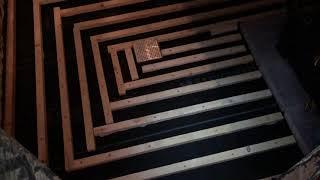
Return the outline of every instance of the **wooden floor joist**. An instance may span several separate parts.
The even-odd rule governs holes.
[[[61,11],[61,16],[64,17],[68,17],[77,15],[87,13],[104,10],[118,7],[135,4],[143,2],[149,1],[151,0],[111,0],[109,1],[101,2],[85,5],[74,7],[63,9]]]
[[[262,74],[258,71],[253,71],[255,72],[246,73],[219,79],[208,81],[196,84],[186,86],[167,90],[159,92],[149,94],[135,97],[122,100],[113,102],[111,102],[111,109],[114,111],[123,109],[149,103],[167,99],[186,95],[203,91],[219,88],[236,84],[256,79],[261,78]]]
[[[148,125],[170,120],[174,119],[188,116],[210,111],[224,108],[237,105],[268,98],[272,96],[270,89],[241,95],[240,95],[218,100],[213,101],[199,104],[181,108],[159,113],[146,116],[138,118],[127,120],[112,124],[93,128],[95,136],[100,136],[102,137],[114,133],[131,129],[139,127],[144,127]]]
[[[0,121],[0,128],[2,124],[2,126],[7,135],[14,137],[15,135],[15,98],[16,64],[16,0],[10,0],[7,4],[7,19],[6,23],[7,23],[6,37],[5,68],[5,76],[4,100],[4,111],[3,122]]]
[[[126,82],[125,85],[126,90],[130,90],[139,88],[156,84],[170,81],[187,77],[190,77],[210,72],[228,68],[244,64],[247,64],[253,61],[253,59],[251,55],[241,57],[232,59],[219,62],[201,66],[196,67],[183,70],[177,71],[170,73],[160,75],[142,79],[130,82]]]
[[[106,83],[106,78],[105,80],[104,72],[101,60],[100,53],[98,49],[99,47],[97,43],[93,43],[91,42],[92,47],[92,51],[95,56],[94,61],[96,69],[96,73],[98,81],[99,89],[102,103],[103,107],[104,115],[106,124],[114,123],[113,122],[113,118],[110,106],[110,103],[108,91]]]
[[[36,97],[36,102],[37,124],[37,133],[38,155],[38,159],[44,163],[48,163],[48,144],[47,126],[46,107],[45,86],[44,63],[43,44],[42,33],[41,10],[41,6],[44,5],[65,1],[63,0],[33,0],[33,9],[34,31],[34,37],[35,59],[35,67]],[[7,6],[11,6],[16,1],[14,0],[10,1]],[[9,7],[8,8],[8,13],[15,13],[15,10],[9,10]],[[11,23],[8,21],[8,25],[15,25],[15,23]],[[12,30],[8,30],[8,32],[16,32]],[[15,48],[12,49],[15,50]]]
[[[135,27],[106,33],[96,35],[91,37],[92,38],[96,39],[97,42],[109,41],[109,40],[126,37],[158,30],[186,24],[211,18],[222,16],[224,16],[246,11],[260,7],[276,4],[280,2],[284,2],[284,0],[270,0],[268,1],[259,1],[251,3],[247,3],[242,5],[236,6],[231,7],[223,9],[215,10],[203,13],[187,16],[177,18],[163,21],[149,24]]]
[[[152,72],[164,69],[193,63],[197,62],[204,61],[228,55],[231,55],[239,53],[244,52],[246,51],[246,47],[243,45],[239,45],[241,46],[236,46],[223,49],[215,50],[188,56],[183,57],[175,59],[171,59],[169,60],[151,64],[145,65],[142,66],[142,72],[145,73]]]
[[[135,62],[133,53],[131,48],[129,48],[125,50],[126,57],[130,73],[131,77],[131,78],[133,81],[139,79],[139,78],[136,65]]]
[[[201,130],[189,133],[167,138],[134,146],[105,153],[93,156],[89,158],[83,158],[75,161],[75,165],[74,168],[78,169],[80,164],[86,164],[87,166],[91,166],[118,160],[152,152],[161,150],[194,142],[208,139],[245,130],[258,127],[275,123],[280,121],[284,118],[281,113],[274,113],[241,121]]]
[[[239,148],[214,154],[185,161],[156,168],[128,175],[116,178],[113,180],[122,180],[133,179],[137,180],[148,179],[153,179],[174,174],[183,172],[185,171],[203,167],[208,166],[215,164],[233,160],[253,155],[274,149],[283,147],[295,144],[296,142],[293,136],[289,136],[280,138],[269,141],[251,145],[244,147]]]
[[[162,57],[163,56],[167,56],[180,53],[194,50],[198,49],[205,48],[212,46],[228,43],[238,41],[240,41],[242,38],[240,34],[231,34],[233,35],[229,35],[212,39],[189,44],[177,46],[175,47],[164,49],[161,50]]]
[[[249,21],[261,18],[261,17],[280,14],[285,12],[282,10],[274,10],[270,11],[253,15],[250,15],[234,19],[212,24],[207,25],[180,31],[154,36],[150,38],[156,39],[159,43],[160,42],[170,41],[195,35],[202,33],[209,32],[214,36],[214,35],[221,34],[227,32],[236,31],[238,28],[237,23],[243,21]],[[114,51],[118,51],[133,47],[133,41],[128,41],[130,42],[126,42],[108,46],[108,50],[109,52]]]
[[[88,151],[92,151],[96,149],[95,141],[93,133],[93,128],[91,112],[89,95],[88,92],[88,87],[86,86],[82,86],[84,85],[83,83],[81,87],[81,81],[86,81],[86,78],[82,79],[80,77],[80,90],[82,91],[81,95],[83,111],[84,121],[85,133],[87,149]],[[58,63],[58,69],[61,69],[61,73],[65,70],[65,60],[64,45],[63,38],[62,25],[60,13],[60,9],[61,8],[57,7],[54,9],[55,32],[56,40],[57,57]],[[79,73],[79,74],[84,73],[85,75],[85,70],[80,67],[85,65],[80,63],[85,63],[77,61],[79,67],[80,64]],[[63,72],[64,73],[59,75],[61,76],[58,78],[62,80],[60,81],[66,81],[66,72]],[[65,100],[61,98],[61,101],[65,101]],[[61,83],[60,86],[64,86]],[[69,98],[67,94],[67,99]],[[63,83],[66,84],[66,82]],[[83,92],[86,91],[86,93]]]
[[[222,2],[224,1],[222,0],[195,0],[187,2],[179,3],[178,3],[170,5],[138,11],[114,16],[101,18],[87,21],[81,22],[74,24],[75,28],[79,30],[83,30],[95,28],[114,24],[130,21],[135,20],[152,17],[180,11],[186,10],[206,5],[211,4]]]

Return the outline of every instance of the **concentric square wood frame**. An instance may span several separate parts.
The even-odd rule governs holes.
[[[115,102],[110,102],[100,55],[99,43],[119,38],[185,24],[195,21],[241,11],[245,9],[251,9],[260,6],[283,2],[283,0],[260,1],[239,6],[192,15],[188,17],[182,17],[145,25],[97,35],[90,37],[93,54],[106,125],[99,127],[93,127],[88,89],[81,36],[81,31],[102,26],[155,16],[199,6],[210,3],[224,2],[221,0],[196,0],[129,13],[103,18],[76,23],[73,30],[79,78],[85,129],[87,151],[94,151],[96,147],[95,142],[95,136],[104,136],[112,133],[188,115],[185,110],[193,109],[189,114],[199,113],[216,108],[217,101],[207,103],[184,108],[176,109],[173,113],[163,112],[130,121],[118,123],[113,123],[112,111],[119,109],[173,97],[181,96],[181,89],[175,89],[134,98]],[[65,161],[65,170],[70,171],[93,166],[123,158],[157,150],[164,147],[155,147],[140,145],[140,150],[137,146],[129,153],[127,148],[75,160],[74,155],[72,139],[67,79],[63,37],[62,18],[102,10],[148,1],[149,0],[111,0],[108,1],[64,9],[54,7],[54,17],[60,94]],[[250,55],[218,63],[201,66],[143,79],[140,79],[134,59],[132,49],[134,41],[107,46],[106,50],[110,53],[114,71],[119,95],[125,95],[126,91],[158,83],[191,76],[251,62],[254,61]],[[41,20],[41,5],[60,2],[64,0],[33,0],[34,18],[35,61],[36,79],[37,109],[38,143],[39,160],[47,161],[47,138],[44,71]],[[214,35],[237,29],[237,22],[258,18],[269,14],[282,13],[277,9],[264,14],[252,15],[231,20],[185,30],[151,37],[160,42],[167,41],[189,36],[208,31]],[[252,93],[219,100],[220,108],[237,104],[270,97],[272,93],[268,90]],[[228,82],[224,85],[246,81],[261,77],[259,71],[239,77],[233,77],[227,81],[221,81],[210,82],[216,84],[210,87],[206,84],[202,84],[197,87],[191,86],[182,89],[186,94],[201,90],[220,87],[222,82]],[[123,83],[117,52],[125,51],[132,81]],[[154,71],[164,68],[182,65],[181,60],[177,59],[171,63],[163,65],[159,64],[151,67],[146,65],[142,67],[143,73]],[[163,55],[170,55],[170,51],[162,51]],[[241,50],[245,47],[239,47],[235,50]],[[192,62],[192,57],[187,61]],[[227,50],[231,52],[236,49]],[[235,39],[240,38],[234,35]]]

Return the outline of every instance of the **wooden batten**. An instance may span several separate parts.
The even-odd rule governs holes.
[[[130,147],[112,151],[93,156],[89,158],[85,158],[79,159],[74,161],[74,166],[75,170],[85,168],[82,166],[92,166],[123,159],[139,155],[161,150],[195,142],[217,137],[220,136],[236,132],[271,124],[269,123],[277,123],[283,119],[282,113],[274,113],[263,116],[253,118],[233,123],[210,128],[197,131],[185,134],[175,136],[159,140],[138,145]]]
[[[188,116],[202,113],[210,111],[224,108],[237,105],[268,98],[272,96],[270,90],[262,90],[264,91],[259,91],[251,93],[240,95],[218,100],[213,101],[194,105],[172,110],[159,113],[137,118],[119,122],[114,124],[107,125],[94,128],[94,134],[97,136],[105,136],[114,133],[140,127],[144,127],[151,124],[154,124],[179,118]]]

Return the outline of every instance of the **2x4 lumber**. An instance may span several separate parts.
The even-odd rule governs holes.
[[[238,28],[237,23],[243,21],[247,21],[251,20],[258,19],[265,16],[274,15],[280,14],[284,12],[283,10],[273,10],[266,12],[242,17],[231,20],[221,22],[198,27],[180,31],[154,36],[152,38],[157,40],[158,42],[162,42],[174,40],[181,38],[185,38],[186,37],[195,35],[206,32],[210,32],[212,36],[219,34],[227,32],[236,31]],[[129,42],[122,43],[109,46],[108,45],[108,50],[109,52],[114,51],[118,51],[123,50],[126,48],[131,48],[133,45],[133,41],[129,41]]]
[[[135,156],[148,153],[153,152],[186,144],[204,140],[237,132],[242,131],[249,129],[271,124],[281,121],[283,117],[281,113],[275,113],[253,118],[219,126],[206,129],[184,134],[163,139],[134,146],[113,151],[90,157],[77,160],[75,162],[74,168],[83,168],[78,166],[80,163],[89,166],[110,162]]]
[[[234,42],[236,41],[240,41],[242,38],[240,34],[231,34],[233,35],[229,35],[212,39],[198,42],[188,44],[174,47],[165,49],[162,49],[161,52],[162,56],[167,56],[176,54],[180,53],[194,50],[198,49],[205,48],[217,45]]]
[[[78,73],[80,89],[82,106],[84,123],[85,125],[86,136],[87,150],[91,151],[95,150],[95,145],[94,141],[91,136],[91,130],[93,126],[92,123],[92,116],[90,103],[90,99],[88,85],[86,71],[85,64],[84,60],[81,55],[79,55],[76,51],[76,58]],[[78,44],[82,43],[80,31],[76,31],[78,32],[75,32],[74,41],[79,43],[76,43],[75,44],[76,48],[81,48],[82,51],[82,44]],[[60,51],[61,47],[60,49],[57,49],[57,51]],[[61,30],[61,34],[63,33]],[[61,15],[60,18],[61,20]]]
[[[16,8],[16,0],[10,0],[7,4],[7,26],[6,45],[5,78],[5,84],[4,101],[5,105],[4,108],[4,112],[3,127],[7,135],[14,137],[15,133],[15,92],[16,70],[16,14],[15,16]]]
[[[38,159],[44,163],[48,163],[48,145],[47,128],[46,105],[45,88],[44,69],[44,65],[43,44],[42,33],[41,12],[39,0],[33,0],[33,7],[34,29],[34,35],[35,57],[35,67],[36,89],[36,97],[37,131],[38,154]]]
[[[175,12],[186,10],[192,8],[200,7],[204,5],[220,2],[223,2],[223,0],[217,0],[213,1],[207,0],[194,0],[192,1],[186,2],[169,5],[160,7],[143,10],[135,12],[127,13],[119,15],[108,17],[91,20],[77,23],[75,25],[79,30],[83,30],[100,27],[118,23],[126,22],[128,21],[146,18]]]
[[[222,49],[206,52],[188,56],[183,57],[169,60],[151,64],[146,65],[142,66],[142,72],[145,73],[152,72],[164,69],[188,64],[198,62],[204,61],[228,55],[231,55],[239,53],[244,52],[246,51],[246,47],[242,45],[238,46]]]
[[[202,33],[206,32],[210,32],[211,29],[215,29],[213,30],[218,34],[237,30],[238,29],[237,24],[233,23],[218,23],[216,24],[212,24],[190,29],[160,35],[154,36],[152,38],[157,40],[158,42],[162,42],[174,40]],[[130,48],[132,47],[134,42],[133,41],[129,41],[129,42],[122,43],[109,46],[108,47],[108,51],[118,51],[122,50],[126,48]]]
[[[63,38],[62,25],[60,13],[60,8],[56,7],[58,8],[54,8],[55,33],[56,39],[56,45],[57,55],[58,67],[60,70],[62,74],[60,74],[61,81],[63,81],[62,85],[64,89],[66,85],[66,79],[67,75],[65,69],[65,58],[64,45]],[[81,95],[83,110],[84,122],[86,141],[87,149],[88,151],[92,151],[96,148],[94,135],[93,132],[93,128],[91,116],[90,103],[89,96],[84,96],[83,93],[83,86],[82,88],[80,84],[81,93],[82,97]],[[68,92],[64,92],[62,93],[66,93],[65,97],[61,97],[61,103],[63,104],[67,103],[65,101],[69,98],[68,96]],[[84,71],[84,69],[79,69],[79,71]],[[80,79],[80,81],[82,80],[83,81],[85,79]],[[70,114],[70,111],[66,113]],[[67,110],[69,111],[69,107]]]
[[[140,3],[149,1],[151,0],[108,0],[110,1],[101,2],[85,5],[75,7],[64,9],[61,10],[61,16],[64,17],[68,17],[77,15],[87,13],[104,10],[118,7]]]
[[[163,100],[172,98],[186,95],[204,91],[215,89],[236,84],[257,79],[261,78],[262,74],[258,71],[253,71],[255,72],[251,72],[233,76],[228,77],[204,82],[177,88],[167,90],[140,96],[126,99],[114,102],[111,102],[111,109],[114,111],[123,109],[149,103]]]
[[[118,94],[121,96],[126,94],[125,86],[124,85],[123,78],[121,70],[121,68],[118,57],[117,52],[113,51],[115,52],[111,52],[111,59],[113,67],[114,72],[117,85],[118,90]],[[98,48],[97,53],[99,50]],[[95,42],[93,41],[92,41],[93,43]],[[97,59],[98,61],[98,56]],[[100,60],[101,62],[101,57]],[[96,56],[95,54],[94,56]]]
[[[251,55],[247,55],[247,56],[240,57],[227,60],[215,63],[205,65],[191,68],[173,72],[156,76],[151,77],[137,80],[135,81],[125,83],[125,86],[126,90],[130,90],[139,88],[156,84],[174,80],[198,75],[210,72],[224,69],[240,65],[249,63],[253,61],[253,57]]]
[[[106,81],[104,74],[103,66],[101,60],[99,49],[99,47],[97,43],[91,42],[93,54],[94,54],[94,60],[98,82],[101,99],[103,107],[104,115],[106,124],[114,123],[113,122],[113,117],[110,105],[110,103],[108,91]]]
[[[129,48],[125,50],[126,57],[130,73],[131,77],[132,80],[136,80],[140,78],[139,77],[138,74],[137,69],[134,58],[132,51],[132,50],[133,49]]]
[[[293,136],[287,136],[285,137],[276,139],[268,141],[239,148],[218,153],[197,158],[176,163],[156,168],[124,176],[113,179],[116,180],[121,180],[134,179],[138,180],[147,179],[153,179],[178,173],[212,165],[241,158],[254,155],[260,153],[287,146],[295,144],[296,142]]]
[[[72,167],[72,163],[74,159],[73,146],[73,142],[71,125],[70,108],[68,90],[66,64],[64,53],[64,46],[62,36],[61,18],[59,14],[60,14],[60,8],[56,7],[54,11],[55,34],[56,38],[57,58],[58,70],[59,84],[61,113],[62,117],[62,124],[64,147],[65,162],[65,166],[66,170],[68,170]]]
[[[260,100],[268,98],[272,96],[270,90],[264,90],[251,93],[221,99],[203,103],[176,109],[158,113],[146,116],[128,120],[123,121],[113,124],[98,127],[94,128],[95,136],[105,136],[114,133],[140,127],[145,127],[145,126],[162,122],[188,116],[202,113],[215,110],[246,103]]]
[[[247,3],[243,5],[235,6],[226,8],[193,15],[172,19],[154,23],[149,24],[135,27],[121,30],[108,33],[101,34],[94,36],[97,40],[99,42],[111,40],[117,38],[121,38],[149,32],[153,31],[172,27],[186,24],[215,17],[228,15],[257,8],[257,7],[271,5],[276,3],[283,2],[283,0],[270,0],[268,1],[260,1],[252,3]]]

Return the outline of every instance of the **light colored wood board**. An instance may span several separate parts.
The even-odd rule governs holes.
[[[107,87],[107,83],[105,77],[103,67],[101,60],[99,48],[98,43],[91,41],[92,50],[94,55],[94,60],[99,87],[100,94],[103,107],[104,115],[106,124],[114,123],[113,122],[113,117],[110,105],[109,95]]]
[[[163,139],[134,146],[113,151],[101,154],[86,158],[83,158],[75,161],[74,168],[79,169],[84,168],[79,165],[84,164],[87,166],[91,166],[118,160],[135,156],[152,152],[174,147],[194,142],[208,139],[245,130],[275,123],[280,121],[284,118],[281,113],[274,113],[270,114],[237,122],[223,125],[193,132]]]
[[[59,84],[61,113],[62,119],[62,129],[63,133],[64,149],[65,168],[68,172],[72,166],[72,163],[74,159],[72,136],[71,120],[70,113],[70,109],[68,89],[66,65],[63,40],[62,33],[61,20],[60,13],[60,9],[61,8],[58,7],[54,8],[54,14],[55,34],[56,40],[57,58],[58,72]]]
[[[248,56],[245,56],[228,60],[210,64],[205,65],[187,69],[173,72],[156,76],[151,77],[137,80],[135,81],[125,83],[125,86],[126,90],[130,90],[143,87],[152,85],[165,82],[183,78],[202,74],[207,73],[213,71],[224,69],[240,65],[249,63],[253,61],[253,59],[251,55],[246,55]]]
[[[121,23],[139,19],[148,18],[154,16],[162,15],[175,12],[186,10],[192,8],[200,7],[204,5],[221,2],[224,0],[217,0],[213,1],[207,0],[196,0],[192,1],[180,3],[154,8],[133,12],[123,14],[114,16],[96,19],[77,23],[74,25],[77,27],[81,30],[83,30],[100,27],[118,23]]]
[[[118,7],[140,3],[149,1],[151,0],[111,0],[102,2],[95,3],[91,3],[91,4],[74,7],[69,8],[65,9],[62,9],[61,12],[62,17],[68,17],[77,15],[87,13],[98,11],[105,10]]]
[[[218,33],[223,33],[237,30],[238,29],[237,24],[233,23],[218,23],[216,24],[212,24],[195,28],[188,29],[186,30],[178,31],[171,33],[164,34],[151,37],[151,38],[155,39],[159,42],[162,42],[174,40],[181,38],[183,38],[194,35],[206,32],[210,32],[211,29],[213,29]],[[109,46],[108,47],[108,51],[118,51],[123,50],[126,48],[131,48],[133,45],[134,41],[128,41],[130,42],[126,42]]]
[[[117,86],[118,90],[118,94],[121,96],[126,94],[126,90],[124,85],[123,78],[121,70],[121,68],[118,57],[117,52],[111,52],[111,59],[112,63],[115,76]],[[94,41],[93,39],[92,41]]]
[[[190,36],[195,35],[206,32],[210,32],[213,35],[215,35],[227,32],[236,31],[238,28],[237,23],[240,22],[252,20],[261,18],[267,16],[280,14],[285,12],[285,10],[273,10],[266,12],[242,17],[213,24],[202,26],[195,28],[184,30],[166,34],[159,35],[151,37],[157,40],[159,41],[157,42],[162,42],[174,40],[181,38],[184,38]],[[108,47],[108,51],[118,51],[123,50],[127,48],[131,48],[133,45],[133,41],[128,41],[130,42],[126,42],[109,46]]]
[[[7,135],[14,137],[15,135],[15,97],[16,65],[16,11],[16,0],[10,0],[7,4],[7,32],[6,36],[5,69],[5,74],[4,103],[4,111],[3,128]]]
[[[258,71],[253,71],[255,72],[251,72],[233,76],[228,77],[209,81],[177,88],[149,94],[131,98],[113,102],[111,102],[111,109],[114,111],[123,109],[140,105],[172,98],[186,95],[203,91],[210,90],[223,87],[232,85],[244,82],[261,78],[262,74]]]
[[[138,76],[137,68],[135,63],[134,56],[132,52],[132,51],[131,47],[129,50],[129,48],[125,50],[126,57],[130,73],[131,77],[132,80],[136,80],[139,79],[139,74]]]
[[[272,5],[276,3],[282,2],[285,0],[271,0],[267,1],[259,1],[251,3],[247,3],[242,5],[234,6],[222,9],[197,14],[168,20],[163,21],[149,24],[135,27],[121,30],[107,33],[101,34],[94,36],[97,40],[99,42],[111,40],[113,39],[126,37],[149,32],[157,30],[159,30],[176,26],[191,23],[197,21],[204,20],[210,18],[229,15],[254,9],[265,6]]]
[[[96,127],[94,128],[94,132],[96,136],[104,136],[112,134],[117,132],[124,131],[135,128],[142,127],[152,124],[154,124],[179,118],[211,111],[228,107],[237,105],[268,98],[272,96],[271,91],[267,90],[260,91],[231,97],[217,100],[199,104],[194,105],[181,108],[158,113],[146,116],[133,119],[127,120],[112,124],[104,126]]]
[[[193,63],[198,62],[204,61],[224,56],[231,55],[239,53],[244,52],[246,51],[246,47],[242,45],[241,45],[239,46],[238,46],[222,49],[206,52],[197,54],[169,60],[151,64],[145,65],[142,66],[142,72],[145,73],[152,72],[164,69]]]
[[[167,56],[176,54],[193,50],[210,47],[213,46],[223,44],[232,42],[239,41],[243,38],[242,37],[240,34],[232,34],[230,35],[229,35],[212,39],[198,42],[184,45],[174,47],[161,50],[162,56]]]
[[[186,171],[208,166],[233,160],[245,157],[250,156],[267,151],[295,144],[296,142],[293,136],[289,136],[280,138],[268,141],[239,148],[210,155],[205,156],[197,158],[176,163],[156,168],[124,176],[113,179],[116,180],[122,180],[133,179],[137,180],[148,179],[154,179]]]
[[[35,68],[36,90],[36,104],[37,124],[37,128],[38,158],[42,163],[48,163],[48,148],[47,125],[46,108],[45,85],[44,59],[43,50],[42,30],[41,13],[40,7],[39,0],[33,0],[33,7],[34,29],[34,35],[35,57]]]
[[[93,126],[92,121],[92,116],[91,109],[89,92],[87,78],[85,64],[83,56],[78,52],[80,51],[76,51],[76,58],[78,73],[80,89],[81,99],[83,114],[83,118],[86,136],[86,140],[87,150],[90,151],[94,151],[95,149],[95,140],[93,136],[92,138],[92,130]],[[80,31],[74,31],[74,35],[75,47],[81,51],[83,51],[81,44],[81,42],[82,44]],[[61,33],[63,33],[62,31],[61,29]]]

